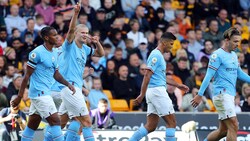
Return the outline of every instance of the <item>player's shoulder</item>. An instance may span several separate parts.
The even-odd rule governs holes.
[[[161,54],[161,53],[158,49],[154,49],[150,54],[150,56],[157,56]]]
[[[216,50],[212,53],[211,58],[215,58],[214,59],[218,57],[223,57],[224,51],[224,50],[220,48]]]

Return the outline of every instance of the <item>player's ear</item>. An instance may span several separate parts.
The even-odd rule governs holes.
[[[46,41],[50,39],[48,38],[50,37],[46,36],[44,38]]]

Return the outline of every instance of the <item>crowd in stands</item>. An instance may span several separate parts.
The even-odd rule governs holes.
[[[93,73],[84,78],[84,87],[90,92],[87,98],[91,110],[98,108],[99,99],[102,99],[102,103],[110,107],[103,99],[109,100],[102,90],[109,90],[112,94],[113,99],[124,99],[128,103],[139,95],[142,82],[147,66],[147,58],[150,53],[156,46],[162,34],[167,31],[173,33],[177,38],[170,53],[163,54],[167,64],[167,69],[166,76],[180,83],[187,85],[191,89],[187,94],[177,88],[172,86],[168,86],[168,93],[173,102],[175,111],[192,112],[215,111],[211,99],[213,89],[210,85],[206,91],[201,105],[195,109],[191,106],[190,101],[197,92],[205,75],[211,53],[222,46],[223,42],[223,32],[230,27],[236,27],[242,32],[242,40],[238,50],[236,50],[241,68],[248,73],[250,72],[250,47],[249,39],[250,23],[249,19],[250,15],[250,0],[81,0],[81,10],[78,19],[78,24],[85,24],[90,30],[91,36],[98,36],[102,42],[106,55],[100,58],[96,57],[90,57],[86,65],[85,72],[93,68]],[[60,42],[58,46],[62,44],[67,33],[72,13],[73,6],[78,1],[72,0],[0,0],[0,86],[1,90],[0,97],[0,108],[8,107],[12,96],[17,94],[24,74],[29,52],[39,45],[43,43],[39,35],[40,30],[46,26],[52,26],[58,31]],[[235,107],[238,112],[250,112],[250,84],[244,83],[238,80],[237,85],[237,95],[235,99]],[[20,107],[22,111],[28,112],[30,104],[29,98],[25,95],[21,103]],[[144,100],[140,107],[135,107],[135,110],[145,111],[147,107]]]

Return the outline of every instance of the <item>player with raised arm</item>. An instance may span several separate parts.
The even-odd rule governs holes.
[[[177,87],[187,92],[189,89],[186,85],[176,83],[174,80],[166,78],[166,63],[163,54],[170,51],[172,49],[174,40],[176,40],[176,38],[173,34],[169,32],[165,32],[161,37],[160,41],[156,49],[153,50],[150,54],[147,61],[147,69],[142,83],[140,95],[134,100],[136,106],[141,103],[146,94],[146,101],[148,105],[147,108],[147,123],[139,128],[128,141],[138,141],[149,133],[154,131],[158,124],[160,116],[163,118],[167,125],[166,134],[166,141],[176,141],[175,135],[176,121],[174,113],[174,110],[171,99],[169,97],[166,90],[166,84],[172,85]]]
[[[213,52],[210,58],[208,67],[206,75],[198,92],[198,96],[197,94],[190,103],[195,107],[197,107],[201,101],[205,90],[208,86],[212,78],[214,78],[213,83],[213,102],[218,113],[219,117],[218,116],[219,122],[219,128],[216,130],[210,133],[204,141],[216,141],[226,136],[226,141],[236,141],[237,139],[238,123],[237,119],[234,105],[234,101],[236,94],[236,82],[237,78],[250,83],[250,77],[241,69],[239,64],[237,54],[233,51],[239,46],[241,39],[241,33],[235,28],[230,28],[224,32],[224,45],[220,48]]]
[[[62,103],[59,110],[61,117],[68,115],[70,119],[72,119],[67,131],[65,141],[72,141],[77,140],[78,136],[78,132],[81,124],[83,126],[82,130],[84,139],[86,141],[93,141],[94,139],[91,126],[91,119],[83,95],[82,96],[83,76],[84,69],[87,59],[87,57],[91,55],[100,56],[104,56],[104,51],[102,46],[97,36],[91,37],[89,34],[89,30],[86,25],[80,24],[76,26],[77,17],[80,11],[80,2],[74,8],[74,13],[70,23],[69,30],[67,34],[66,38],[61,48],[65,51],[64,57],[66,61],[71,63],[65,63],[65,67],[61,71],[63,75],[66,79],[68,81],[75,87],[76,91],[74,95],[70,94],[70,90],[67,88],[62,88]],[[86,45],[89,39],[96,46],[96,50]]]
[[[71,92],[75,93],[75,88],[69,83],[64,79],[58,71],[57,64],[57,57],[56,52],[53,51],[53,47],[56,43],[57,39],[57,31],[52,27],[44,27],[41,31],[41,36],[44,41],[44,44],[37,47],[29,54],[29,60],[27,64],[27,71],[22,82],[17,98],[11,101],[11,106],[15,107],[19,104],[23,96],[23,94],[29,80],[30,80],[29,95],[30,100],[31,98],[31,104],[29,114],[29,119],[28,124],[25,129],[22,135],[22,141],[32,141],[35,131],[38,127],[42,118],[45,118],[49,124],[47,132],[49,138],[44,140],[63,141],[63,137],[60,125],[60,121],[55,105],[51,96],[51,87],[55,80],[63,84],[69,88]]]

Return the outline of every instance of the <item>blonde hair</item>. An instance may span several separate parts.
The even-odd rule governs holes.
[[[75,28],[75,32],[79,32],[77,31],[81,28],[85,28],[89,30],[89,29],[86,25],[82,24],[78,24]]]
[[[248,95],[250,95],[250,94],[247,94],[245,93],[245,89],[248,87],[250,87],[250,84],[246,83],[245,82],[242,86],[242,97],[243,95],[245,99],[247,96]]]

